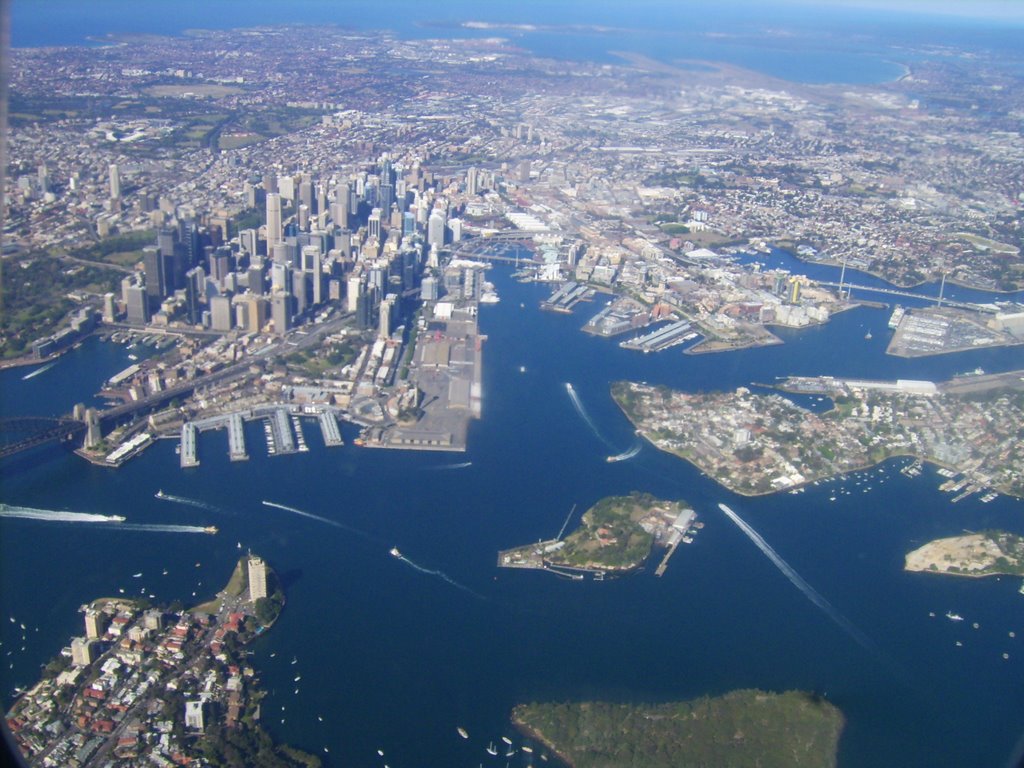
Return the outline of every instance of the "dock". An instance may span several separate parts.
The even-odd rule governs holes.
[[[232,413],[228,420],[229,457],[231,461],[237,461],[248,460],[245,441],[243,420],[240,413]]]
[[[661,577],[667,568],[669,561],[679,544],[683,540],[696,517],[695,511],[691,509],[684,509],[677,517],[672,526],[672,530],[666,542],[666,551],[661,561],[655,571],[655,575]]]
[[[343,445],[343,440],[335,417],[333,413],[329,411],[322,411],[318,417],[321,431],[325,445],[329,447]]]
[[[659,351],[696,337],[696,333],[692,332],[692,326],[688,321],[680,320],[656,330],[627,341],[621,342],[619,346],[625,349],[637,350],[645,352]]]
[[[180,464],[181,468],[191,468],[199,466],[199,461],[197,455],[197,431],[194,424],[187,422],[181,426],[180,451]]]
[[[273,432],[278,453],[292,453],[296,452],[296,448],[294,436],[289,421],[287,413],[284,409],[279,408],[274,410],[273,415],[270,420],[271,428]]]
[[[570,313],[576,304],[593,296],[594,291],[587,285],[570,281],[565,283],[560,287],[545,301],[541,303],[541,308],[564,313]]]

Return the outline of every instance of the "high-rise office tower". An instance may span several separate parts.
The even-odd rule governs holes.
[[[275,292],[272,297],[271,302],[271,316],[274,326],[274,332],[278,335],[283,335],[291,328],[291,312],[292,298],[291,294],[284,292]],[[252,567],[252,560],[250,560],[250,574]],[[253,599],[257,599],[254,595]]]
[[[233,321],[231,303],[231,299],[225,295],[221,295],[210,298],[211,326],[214,331],[227,332],[231,330],[233,326]]]
[[[165,267],[166,261],[158,246],[146,246],[143,250],[143,259],[146,293],[151,307],[157,306],[165,295],[167,275]]]
[[[144,324],[149,322],[150,315],[147,298],[146,289],[140,285],[133,285],[127,289],[127,319],[128,323]]]
[[[367,225],[367,233],[368,237],[380,240],[381,232],[381,218],[382,212],[381,208],[374,208],[369,215]]]
[[[202,312],[201,299],[203,295],[205,286],[205,273],[202,267],[194,267],[185,274],[186,315],[189,323],[195,325],[201,322]]]
[[[363,283],[360,276],[354,275],[348,278],[346,289],[346,311],[353,313],[357,312],[357,303],[363,290]]]
[[[109,164],[109,177],[110,197],[113,199],[119,199],[121,196],[121,182],[118,164]]]
[[[271,288],[273,292],[291,292],[292,284],[291,265],[275,261],[271,266]]]
[[[281,196],[277,193],[268,193],[266,197],[266,216],[267,222],[266,227],[268,250],[274,245],[282,241]]]
[[[435,246],[439,249],[443,247],[444,243],[445,225],[445,215],[438,210],[435,210],[430,214],[428,222],[428,232],[427,239],[428,245]]]
[[[421,285],[421,299],[424,301],[437,301],[439,294],[439,289],[437,279],[431,275],[423,278]]]
[[[312,292],[309,298],[315,307],[322,302],[323,270],[323,261],[320,248],[315,245],[309,245],[302,248],[302,269],[309,277],[311,284]]]
[[[478,194],[478,170],[474,167],[470,167],[467,172],[466,183],[466,194],[472,196]]]
[[[314,211],[314,190],[312,181],[306,180],[302,180],[298,187],[298,204],[306,206],[309,211]]]
[[[102,320],[106,323],[113,323],[116,318],[116,310],[115,306],[114,295],[112,292],[104,293],[103,300]]]
[[[331,204],[330,209],[331,218],[335,227],[341,229],[348,229],[348,204],[344,202],[336,202]]]

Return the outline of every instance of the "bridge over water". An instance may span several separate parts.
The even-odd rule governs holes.
[[[47,443],[56,441],[69,442],[81,436],[86,430],[86,423],[69,418],[55,417],[12,417],[0,419],[0,459],[4,458]]]
[[[977,309],[975,305],[933,296],[929,296],[894,288],[869,286],[846,282],[840,283],[829,281],[815,280],[814,284],[830,287],[867,292],[872,292],[936,302],[946,306],[968,309]]]

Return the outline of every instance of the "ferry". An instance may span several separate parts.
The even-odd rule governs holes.
[[[217,534],[219,529],[215,526],[207,526],[203,528],[204,532],[208,534]]]
[[[949,611],[945,614],[946,618],[952,621],[964,621],[963,617],[958,614]]]
[[[389,551],[389,552],[393,557],[400,558],[403,556],[397,547],[392,547]]]

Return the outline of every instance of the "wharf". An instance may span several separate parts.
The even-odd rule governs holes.
[[[295,439],[286,412],[281,409],[276,409],[271,420],[271,427],[274,432],[275,440],[279,453],[294,453],[296,450]]]
[[[335,417],[333,413],[329,411],[322,411],[318,417],[321,431],[325,445],[329,447],[343,445],[343,440]]]
[[[581,301],[588,299],[593,295],[594,291],[587,285],[569,281],[560,287],[545,301],[541,303],[541,308],[564,313],[570,313],[575,305]]]
[[[671,346],[682,343],[696,336],[691,331],[692,326],[688,321],[679,320],[661,328],[630,340],[622,342],[619,346],[626,349],[639,350],[645,352],[660,351]]]
[[[696,516],[695,510],[690,509],[683,509],[672,524],[670,535],[665,543],[666,547],[666,552],[655,571],[655,575],[661,577],[667,568],[669,561],[681,541],[683,541]]]
[[[232,413],[228,420],[229,455],[230,461],[239,461],[248,459],[245,442],[244,427],[241,414],[237,413]]]
[[[199,466],[199,461],[197,455],[197,430],[194,424],[186,422],[181,426],[180,457],[180,464],[181,468],[191,468]]]

